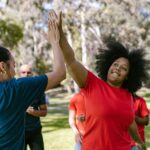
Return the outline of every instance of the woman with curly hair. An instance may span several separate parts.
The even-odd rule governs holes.
[[[98,75],[98,77],[84,67],[80,62],[76,60],[74,52],[70,45],[69,45],[62,28],[61,15],[58,15],[52,10],[49,18],[51,22],[51,25],[54,25],[59,28],[60,39],[59,43],[64,56],[65,62],[71,76],[81,89],[84,94],[85,102],[86,119],[85,122],[85,133],[82,140],[82,150],[130,150],[130,145],[131,141],[129,139],[129,132],[136,142],[140,145],[142,149],[146,149],[144,143],[141,139],[137,131],[136,124],[134,119],[133,102],[132,94],[131,93],[136,91],[142,86],[142,82],[147,79],[147,71],[148,63],[144,58],[145,54],[144,50],[136,50],[130,51],[121,44],[115,41],[113,42],[111,41],[107,43],[107,50],[100,50],[98,56],[97,54],[96,68]]]

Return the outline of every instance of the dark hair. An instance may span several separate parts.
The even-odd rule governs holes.
[[[7,62],[9,59],[10,61],[10,57],[11,55],[9,51],[9,50],[1,46],[0,47],[0,61]]]
[[[107,79],[107,73],[109,68],[113,62],[117,59],[121,57],[127,58],[129,60],[130,68],[128,75],[128,77],[124,82],[122,86],[122,87],[127,89],[131,92],[135,92],[139,89],[141,88],[143,82],[147,80],[148,78],[149,61],[144,58],[145,54],[146,54],[144,50],[142,49],[138,49],[130,51],[127,49],[120,43],[116,41],[111,41],[106,44],[108,48],[109,49],[99,49],[99,53],[96,56],[96,70],[98,74],[99,77],[106,81]]]

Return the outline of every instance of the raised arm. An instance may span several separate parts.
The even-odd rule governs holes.
[[[85,85],[86,80],[87,78],[87,74],[88,72],[84,66],[76,60],[75,55],[73,50],[69,44],[67,40],[63,31],[62,26],[61,13],[57,16],[55,12],[53,11],[51,11],[51,19],[57,22],[59,28],[60,36],[60,45],[65,61],[67,68],[70,74],[75,81],[78,85],[80,87],[84,87]],[[56,16],[57,20],[54,20],[54,16]]]
[[[53,22],[49,19],[48,24],[48,29],[49,27],[48,34],[48,40],[52,47],[53,51],[54,58],[53,63],[53,71],[51,72],[46,74],[48,78],[48,83],[46,89],[47,90],[52,88],[59,84],[64,78],[65,80],[66,75],[66,71],[65,67],[64,60],[61,49],[59,44],[60,36],[58,29],[58,28],[55,22]],[[49,18],[51,17],[51,11],[49,14]]]

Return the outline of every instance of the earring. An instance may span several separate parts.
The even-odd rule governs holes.
[[[3,72],[4,76],[6,73],[5,69]]]

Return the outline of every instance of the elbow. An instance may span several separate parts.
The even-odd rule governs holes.
[[[40,117],[46,117],[47,114],[44,114]]]
[[[149,121],[146,121],[145,124],[146,127],[149,123]]]
[[[61,78],[61,81],[65,79],[66,79],[66,70],[62,71],[61,72],[61,76],[60,74]]]
[[[62,75],[63,80],[66,79],[66,70],[65,70]]]
[[[45,111],[42,115],[42,117],[45,117],[47,114],[47,110],[45,110]]]
[[[145,125],[146,127],[149,123],[149,116],[147,116],[145,121]]]

